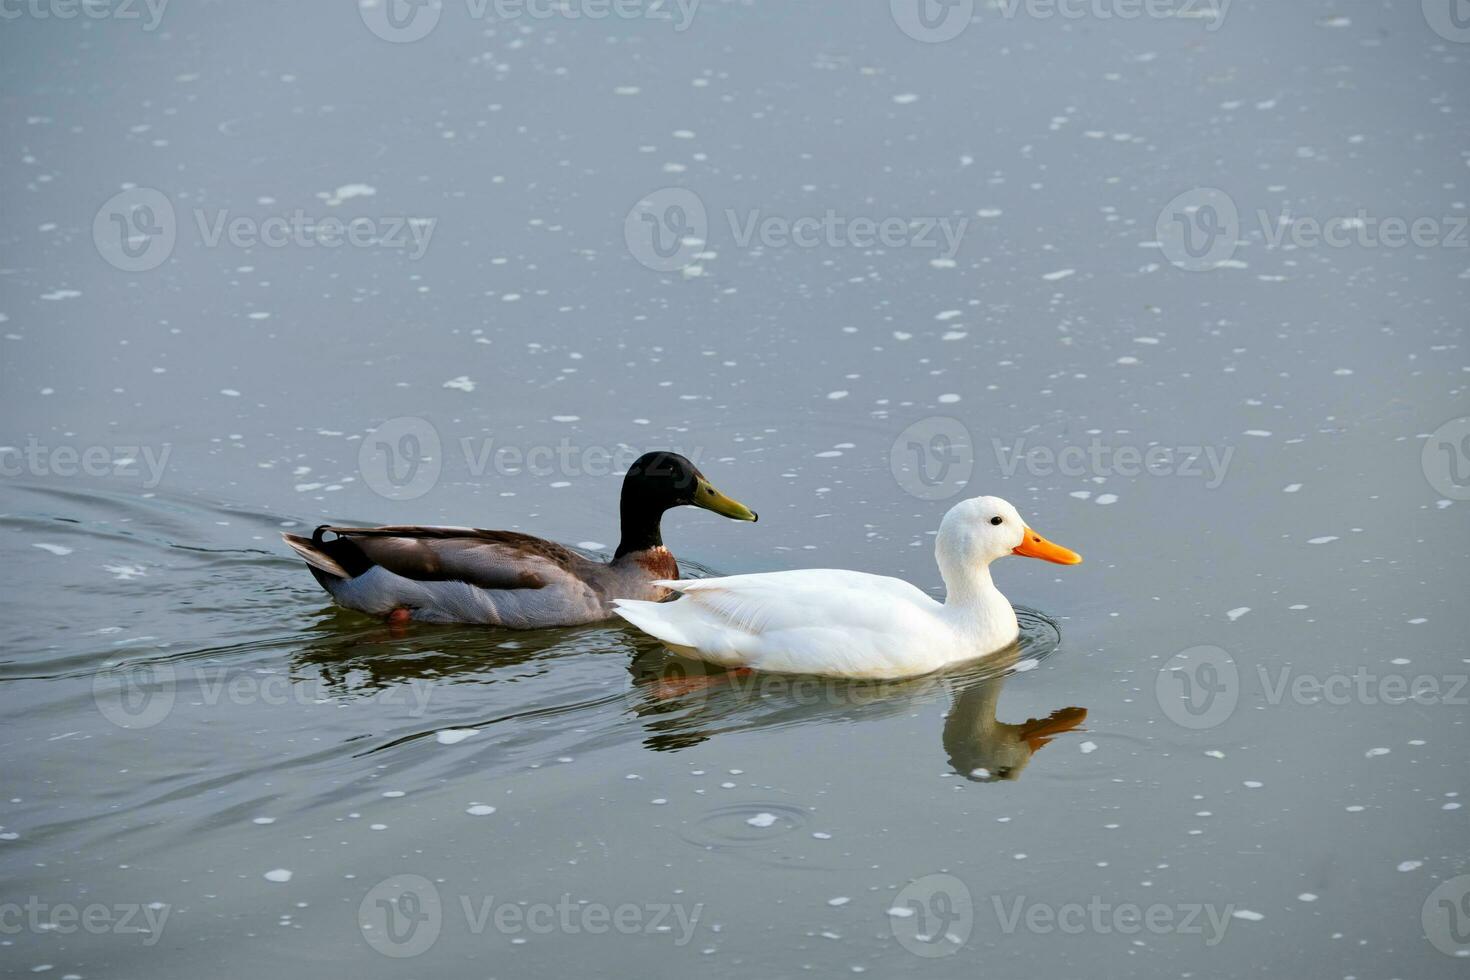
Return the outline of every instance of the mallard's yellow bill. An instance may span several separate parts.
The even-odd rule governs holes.
[[[697,481],[693,503],[694,505],[732,519],[753,522],[758,520],[758,515],[742,504],[718,491],[704,479],[702,478]]]
[[[1083,560],[1080,555],[1064,547],[1051,542],[1027,526],[1022,544],[1013,549],[1013,554],[1021,556],[1032,557],[1059,564],[1070,565],[1080,564]]]

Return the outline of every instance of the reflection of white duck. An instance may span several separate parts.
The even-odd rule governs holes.
[[[974,683],[958,691],[944,725],[943,743],[950,762],[959,773],[977,781],[1013,780],[1018,778],[1033,755],[1058,735],[1074,729],[1086,720],[1088,710],[1078,707],[1058,709],[1045,718],[1028,720],[1020,724],[1005,723],[997,718],[997,705],[1006,677],[994,677]]]
[[[998,497],[977,497],[959,503],[944,516],[936,541],[936,558],[948,593],[944,603],[937,602],[915,587],[898,579],[847,570],[812,569],[660,583],[683,594],[673,602],[619,600],[615,613],[690,657],[722,665],[772,671],[867,678],[912,677],[1001,650],[1016,641],[1019,631],[1014,609],[992,583],[989,566],[996,559],[1013,553],[1071,565],[1082,561],[1076,553],[1045,540],[1027,526],[1013,506]]]

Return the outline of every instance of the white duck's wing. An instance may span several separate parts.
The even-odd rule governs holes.
[[[926,666],[915,661],[912,651],[937,625],[941,605],[910,584],[891,578],[844,570],[814,569],[688,581],[658,583],[683,593],[676,601],[661,603],[618,601],[615,612],[646,632],[701,659],[729,666],[749,666],[767,670],[863,677],[889,677],[926,672]]]

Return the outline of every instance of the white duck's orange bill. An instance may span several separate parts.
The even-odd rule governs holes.
[[[1022,544],[1013,549],[1013,554],[1021,556],[1036,558],[1059,564],[1068,565],[1080,564],[1083,560],[1080,555],[1064,547],[1051,542],[1027,527]]]

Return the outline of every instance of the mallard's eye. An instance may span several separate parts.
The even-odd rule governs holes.
[[[999,516],[995,516],[991,518],[990,523],[997,526],[1003,524],[1003,519]]]

